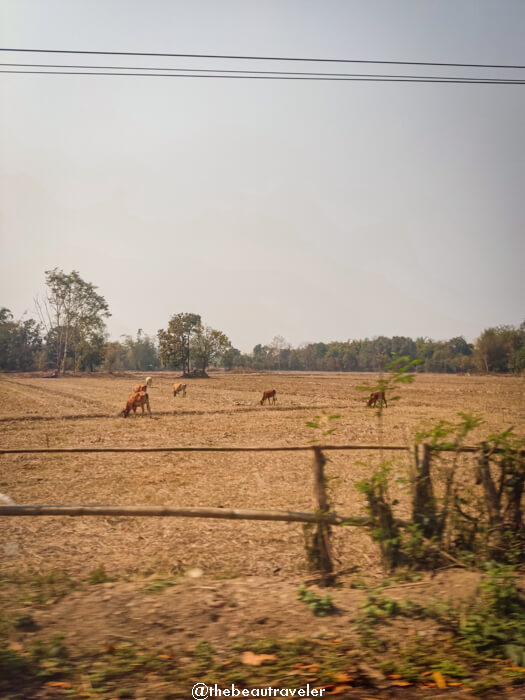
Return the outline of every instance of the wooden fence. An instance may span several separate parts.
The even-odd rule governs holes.
[[[323,452],[336,451],[395,451],[414,452],[415,459],[429,460],[433,449],[428,445],[409,447],[405,446],[355,445],[315,445],[311,446],[248,447],[117,447],[39,448],[0,448],[0,455],[41,454],[116,453],[139,453],[215,452],[219,453],[278,452],[308,452],[313,455],[313,470],[314,494],[317,508],[315,512],[303,512],[194,507],[161,506],[61,505],[0,505],[0,516],[119,516],[142,517],[186,517],[278,521],[309,523],[316,525],[315,546],[318,551],[318,566],[322,583],[329,580],[333,569],[330,554],[329,525],[343,525],[365,527],[372,525],[369,517],[340,515],[330,509],[327,498],[324,468],[326,461]],[[450,447],[445,450],[469,453],[476,453],[480,451],[479,447],[464,446],[457,448]],[[397,520],[398,525],[406,525],[403,521]]]

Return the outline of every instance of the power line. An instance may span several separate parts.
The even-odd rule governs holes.
[[[183,73],[148,73],[93,71],[47,71],[37,70],[33,71],[19,70],[0,70],[0,73],[15,74],[48,75],[95,76],[143,77],[184,78],[237,79],[271,80],[326,81],[388,82],[425,83],[472,84],[505,85],[520,85],[525,84],[525,80],[497,79],[453,78],[445,78],[419,77],[415,78],[381,77],[325,77],[313,74],[304,76],[291,74],[281,75],[267,75],[251,74],[247,75],[211,74],[206,74],[204,68],[202,73],[195,74]]]
[[[23,68],[50,68],[73,69],[87,69],[95,71],[109,70],[128,71],[155,71],[183,73],[199,73],[201,77],[207,77],[202,74],[246,74],[250,76],[265,75],[269,77],[276,75],[284,75],[289,77],[302,76],[327,78],[332,77],[375,78],[422,79],[450,81],[455,80],[461,80],[469,82],[497,83],[501,82],[515,84],[515,80],[508,78],[489,78],[462,76],[399,75],[393,74],[332,73],[288,71],[272,71],[195,68],[131,66],[83,65],[52,64],[42,63],[33,64],[29,63],[0,63],[0,66]]]
[[[38,49],[16,48],[0,48],[0,51],[7,52],[46,53],[69,54],[99,55],[166,57],[187,58],[204,58],[238,60],[289,61],[304,62],[358,63],[367,64],[406,65],[484,68],[525,69],[525,65],[493,64],[436,62],[377,60],[325,58],[286,57],[268,56],[254,56],[207,54],[165,53],[145,52],[94,51],[84,50]]]

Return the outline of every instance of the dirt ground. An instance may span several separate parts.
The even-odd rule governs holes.
[[[377,377],[363,374],[215,374],[208,380],[188,380],[187,398],[171,395],[176,373],[156,373],[150,393],[153,418],[117,418],[133,385],[144,378],[140,375],[98,375],[48,379],[18,375],[1,375],[0,444],[2,448],[185,446],[278,446],[307,445],[319,433],[305,425],[317,415],[340,414],[335,433],[325,440],[333,444],[360,444],[413,445],[415,432],[442,419],[458,421],[458,410],[483,416],[486,423],[471,436],[472,441],[513,425],[518,433],[525,431],[525,378],[419,375],[413,385],[401,386],[399,402],[391,402],[383,417],[380,437],[375,411],[366,408],[364,396],[356,387]],[[246,453],[192,453],[0,455],[0,490],[18,504],[49,504],[164,505],[314,511],[310,452]],[[304,575],[303,533],[300,524],[172,518],[79,517],[12,518],[0,523],[4,547],[3,569],[43,572],[59,568],[74,576],[82,576],[103,565],[110,574],[201,568],[207,575],[293,577]],[[344,515],[364,515],[364,502],[354,483],[371,474],[381,459],[379,452],[330,452],[327,475],[339,477],[331,494],[336,511]],[[377,552],[367,533],[356,528],[339,528],[336,534],[335,552],[341,569],[378,568]],[[392,459],[395,475],[407,476],[411,454],[384,451],[382,459]],[[278,400],[276,406],[258,405],[264,389],[276,388]],[[405,493],[399,489],[399,517],[407,506]],[[465,456],[464,477],[469,478],[473,458]]]
[[[194,645],[204,640],[226,655],[232,640],[304,637],[321,640],[356,636],[350,623],[366,594],[352,586],[364,578],[369,586],[383,579],[377,548],[364,529],[348,527],[336,529],[334,549],[339,575],[339,588],[331,590],[337,610],[330,618],[316,618],[297,597],[297,585],[313,581],[306,568],[303,532],[300,523],[175,518],[134,518],[118,517],[7,517],[0,520],[1,571],[7,582],[0,595],[16,597],[16,578],[61,572],[84,584],[44,601],[21,601],[16,614],[30,613],[35,627],[10,636],[12,648],[23,648],[33,639],[49,639],[60,633],[70,649],[100,648],[130,641],[165,653],[182,665],[189,662]],[[305,424],[316,416],[339,414],[335,433],[322,441],[328,444],[394,445],[413,446],[415,432],[444,419],[458,421],[458,410],[482,416],[486,422],[469,437],[469,444],[513,425],[517,433],[525,432],[525,378],[419,375],[414,384],[400,387],[400,399],[385,410],[380,424],[357,385],[377,380],[375,375],[322,373],[214,374],[207,380],[188,380],[187,398],[173,396],[171,388],[177,373],[155,373],[150,395],[153,417],[118,418],[133,385],[145,378],[138,374],[75,376],[53,379],[24,375],[0,375],[4,400],[0,407],[0,448],[215,446],[231,447],[304,446],[319,435]],[[315,510],[310,451],[304,452],[218,453],[0,454],[0,491],[18,504],[167,505],[309,511]],[[330,452],[326,472],[336,478],[330,493],[336,511],[344,515],[364,515],[364,501],[354,484],[372,473],[383,458],[391,460],[395,476],[407,476],[412,454],[384,450],[382,455],[375,451]],[[385,590],[390,597],[424,602],[472,597],[480,576],[475,572],[453,569]],[[441,632],[425,623],[410,620],[409,629],[394,623],[391,634],[434,641]],[[259,406],[263,390],[277,389],[277,405]],[[473,456],[464,456],[461,478],[471,483]],[[399,517],[408,511],[408,494],[398,486]],[[85,580],[100,571],[111,579],[90,587]],[[374,697],[414,697],[391,689],[372,693]],[[165,697],[142,687],[132,697]],[[372,694],[350,694],[341,697],[372,698]],[[40,697],[60,697],[48,688]],[[509,697],[523,697],[516,688]]]

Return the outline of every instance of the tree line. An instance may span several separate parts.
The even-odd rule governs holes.
[[[420,361],[416,371],[440,373],[490,372],[505,373],[520,373],[525,371],[525,321],[518,327],[504,325],[485,329],[472,345],[461,336],[443,342],[423,337],[414,339],[403,336],[367,338],[359,340],[308,343],[295,348],[278,335],[267,345],[257,344],[251,353],[244,353],[233,347],[225,333],[204,324],[200,315],[193,313],[175,313],[168,321],[166,328],[159,330],[157,336],[149,336],[139,329],[134,337],[125,334],[119,341],[109,340],[105,320],[111,315],[106,301],[94,285],[83,280],[76,270],[68,274],[57,268],[45,272],[45,294],[35,298],[36,319],[15,319],[7,307],[0,308],[0,371],[53,371],[58,375],[68,371],[123,370],[152,371],[162,368],[181,370],[187,374],[196,369],[202,371],[211,366],[222,367],[228,370],[357,371],[380,371],[395,357],[401,356]]]

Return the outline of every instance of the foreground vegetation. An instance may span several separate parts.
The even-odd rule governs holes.
[[[351,691],[364,691],[363,697],[389,696],[394,690],[404,689],[403,697],[432,697],[433,689],[468,690],[486,698],[506,697],[505,691],[525,683],[525,601],[515,585],[516,571],[510,567],[489,566],[475,597],[458,606],[442,601],[415,604],[408,598],[389,598],[385,589],[366,589],[361,605],[352,612],[338,609],[338,589],[333,590],[329,606],[325,597],[322,606],[311,606],[316,594],[309,590],[310,615],[346,616],[347,634],[330,634],[329,621],[322,637],[298,636],[283,638],[244,639],[242,634],[217,646],[196,636],[189,646],[175,649],[166,638],[166,646],[145,647],[140,641],[120,640],[109,644],[102,641],[89,648],[70,647],[62,635],[46,636],[44,629],[39,634],[31,613],[20,613],[21,609],[43,608],[84,588],[108,581],[98,570],[85,581],[74,581],[59,573],[34,578],[22,576],[0,580],[0,593],[17,583],[16,597],[2,598],[4,614],[0,635],[0,691],[3,698],[76,697],[113,698],[137,697],[174,698],[197,682],[244,688],[268,686],[298,688],[308,685],[341,695]],[[161,597],[168,586],[178,586],[177,579],[149,584],[148,590]],[[298,591],[298,599],[307,602],[304,587]]]

